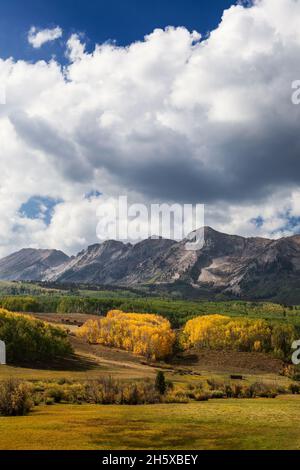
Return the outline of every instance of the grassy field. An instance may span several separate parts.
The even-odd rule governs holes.
[[[169,404],[134,406],[118,405],[93,405],[89,404],[75,405],[61,404],[37,406],[27,417],[0,417],[0,449],[6,450],[37,449],[77,449],[130,450],[143,449],[188,450],[293,449],[300,449],[300,396],[281,395],[274,399],[211,399],[207,402],[193,402],[186,404]],[[198,351],[191,350],[176,356],[168,364],[148,362],[143,358],[124,351],[99,345],[90,345],[74,335],[77,325],[90,317],[86,314],[49,313],[34,315],[67,330],[75,352],[73,356],[50,365],[32,364],[25,366],[0,366],[0,381],[12,377],[32,381],[56,381],[62,379],[81,381],[109,376],[124,381],[143,380],[147,377],[154,380],[158,369],[162,369],[177,388],[200,384],[205,385],[208,378],[229,382],[231,374],[242,375],[245,386],[258,381],[274,386],[288,387],[292,380],[282,375],[283,362],[267,354],[228,351],[221,353],[217,351]],[[272,315],[287,315],[280,308],[268,305],[264,308]],[[253,309],[257,315],[260,307],[253,305]],[[241,304],[237,303],[235,309],[246,308]],[[229,308],[228,304],[222,304],[222,308]],[[216,306],[210,305],[211,310]]]
[[[289,449],[300,449],[300,397],[285,396],[274,399],[238,400],[211,400],[207,402],[178,405],[116,406],[84,405],[61,405],[37,407],[32,415],[21,418],[0,418],[0,449],[83,449],[135,450],[140,449],[188,450],[192,449],[207,450]]]
[[[167,450],[260,449],[300,449],[300,396],[283,395],[273,399],[232,399],[210,400],[206,402],[192,402],[188,404],[166,404],[137,406],[97,405],[72,405],[62,404],[37,406],[27,417],[0,417],[0,450],[27,450],[31,449],[52,450],[64,449],[85,450],[130,450],[145,449],[150,450],[163,449]],[[29,380],[48,381],[63,379],[82,380],[110,375],[123,380],[141,379],[149,376],[154,379],[158,365],[154,367],[141,362],[139,358],[126,352],[100,346],[88,346],[79,342],[74,344],[76,351],[75,362],[71,364],[65,363],[51,369],[5,366],[0,366],[0,381],[11,376]],[[266,383],[288,386],[288,378],[278,375],[277,362],[265,356],[266,369],[261,357],[253,353],[233,353],[223,354],[221,360],[209,352],[200,354],[198,363],[188,365],[176,364],[166,365],[166,377],[179,385],[205,382],[209,378],[228,380],[230,372],[239,370],[244,376],[244,384],[262,380]],[[198,375],[179,372],[190,370]]]

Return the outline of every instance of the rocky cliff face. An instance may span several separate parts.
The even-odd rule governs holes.
[[[172,240],[158,239],[149,239],[135,245],[112,241],[90,246],[75,257],[69,258],[61,252],[50,250],[23,250],[0,261],[0,279],[33,280],[45,280],[61,282],[133,286],[139,284],[165,285],[181,282],[199,289],[203,288],[207,291],[222,293],[238,297],[253,298],[271,298],[277,296],[279,289],[283,297],[300,296],[300,235],[276,240],[257,238],[248,238],[220,233],[206,226],[204,232],[205,245],[198,251],[186,251],[187,240],[178,243]]]
[[[80,282],[94,284],[110,284],[131,285],[146,282],[150,282],[153,277],[157,275],[160,260],[166,253],[176,242],[170,240],[156,239],[150,239],[134,245],[113,241],[108,241],[101,244],[91,246],[79,254],[73,259],[62,266],[50,271],[46,275],[46,279],[64,282]]]
[[[70,258],[61,251],[53,250],[22,249],[22,250],[0,260],[0,280],[29,280],[36,281],[41,280],[49,269],[56,267],[68,261]]]

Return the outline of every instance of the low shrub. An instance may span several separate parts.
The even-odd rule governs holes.
[[[225,393],[220,390],[213,390],[211,393],[211,398],[214,399],[221,399],[225,398]]]
[[[272,388],[277,394],[277,395],[281,395],[288,394],[289,392],[288,387],[286,387],[282,385],[274,384]]]
[[[167,390],[174,390],[174,385],[172,381],[170,380],[166,380],[166,386]]]
[[[243,386],[239,384],[233,384],[232,388],[231,386],[232,392],[232,394],[234,398],[239,398],[243,397]]]
[[[155,385],[149,380],[145,380],[144,382],[129,383],[121,383],[109,377],[103,379],[91,381],[86,384],[85,389],[86,392],[85,397],[88,402],[98,404],[121,404],[134,405],[158,403],[160,400],[160,393],[155,389]]]
[[[208,401],[211,397],[212,396],[208,393],[198,393],[200,394],[195,394],[195,400],[200,402],[204,401]]]
[[[298,384],[292,384],[289,386],[289,390],[293,395],[300,394],[300,385]]]
[[[287,393],[300,394],[300,384],[292,384],[287,388],[258,382],[248,385],[233,383],[208,381],[211,389],[206,388],[204,382],[190,384],[186,387],[179,385],[168,386],[163,396],[157,388],[154,380],[137,381],[132,383],[118,381],[110,377],[105,377],[100,379],[83,382],[72,382],[68,381],[27,383],[11,379],[0,384],[0,414],[7,416],[14,416],[27,414],[33,407],[40,404],[53,405],[59,403],[71,403],[77,404],[86,403],[106,405],[116,404],[123,405],[137,405],[161,403],[177,403],[186,404],[192,400],[200,402],[212,399],[241,398],[275,398],[278,394]]]
[[[107,378],[90,381],[86,384],[86,398],[88,402],[98,404],[112,404],[118,402],[117,398],[119,395],[119,387],[118,382],[114,380],[110,377]]]
[[[295,381],[299,381],[300,383],[300,372],[295,372],[291,378]]]
[[[219,390],[223,388],[224,388],[224,382],[219,381],[214,379],[207,379],[207,384],[210,390]]]
[[[248,393],[250,398],[275,398],[277,395],[276,391],[273,388],[266,384],[262,382],[255,382],[249,386],[249,390]]]
[[[256,382],[250,385],[246,385],[239,383],[232,383],[217,381],[209,379],[207,383],[209,386],[211,398],[256,398],[260,397],[269,398],[275,398],[279,394],[283,394],[287,393],[287,389],[283,387],[275,385],[271,386],[262,382]]]
[[[80,404],[85,401],[86,401],[86,395],[85,388],[84,384],[76,383],[68,385],[64,389],[64,399],[69,403],[75,403]]]
[[[4,416],[23,416],[29,413],[29,411],[33,408],[34,404],[32,397],[32,392],[29,384],[20,381],[15,379],[8,379],[0,384],[0,414]]]
[[[168,392],[164,397],[163,401],[166,403],[170,403],[185,404],[189,403],[190,400],[187,394],[183,391],[182,390],[176,391],[173,390],[173,391]]]
[[[48,396],[45,400],[45,404],[51,406],[49,405],[54,405],[55,402],[53,398],[49,397]]]
[[[225,384],[224,391],[225,396],[228,398],[232,398],[234,397],[234,393],[230,384]]]
[[[53,401],[56,403],[60,403],[64,400],[65,396],[64,389],[60,386],[57,384],[53,384],[46,392],[46,396],[45,394],[46,401],[48,398],[53,399]]]

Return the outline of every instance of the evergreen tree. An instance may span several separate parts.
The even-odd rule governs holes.
[[[161,371],[160,370],[157,374],[155,384],[155,389],[161,394],[159,395],[164,395],[167,387],[164,373]]]

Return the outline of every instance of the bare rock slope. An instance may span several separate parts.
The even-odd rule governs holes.
[[[0,261],[0,279],[46,280],[59,282],[130,286],[141,284],[156,285],[174,285],[181,283],[215,293],[244,298],[277,298],[279,293],[282,301],[292,302],[300,300],[300,235],[274,240],[259,238],[248,238],[220,233],[208,227],[204,227],[204,246],[197,251],[190,251],[186,249],[187,240],[180,242],[162,239],[148,239],[134,245],[113,241],[92,245],[74,257],[69,258],[61,252],[50,250],[22,250]]]
[[[50,250],[32,249],[23,249],[0,260],[0,280],[18,280],[37,281],[41,280],[49,269],[56,267],[69,260],[69,257],[61,251],[55,250]]]

